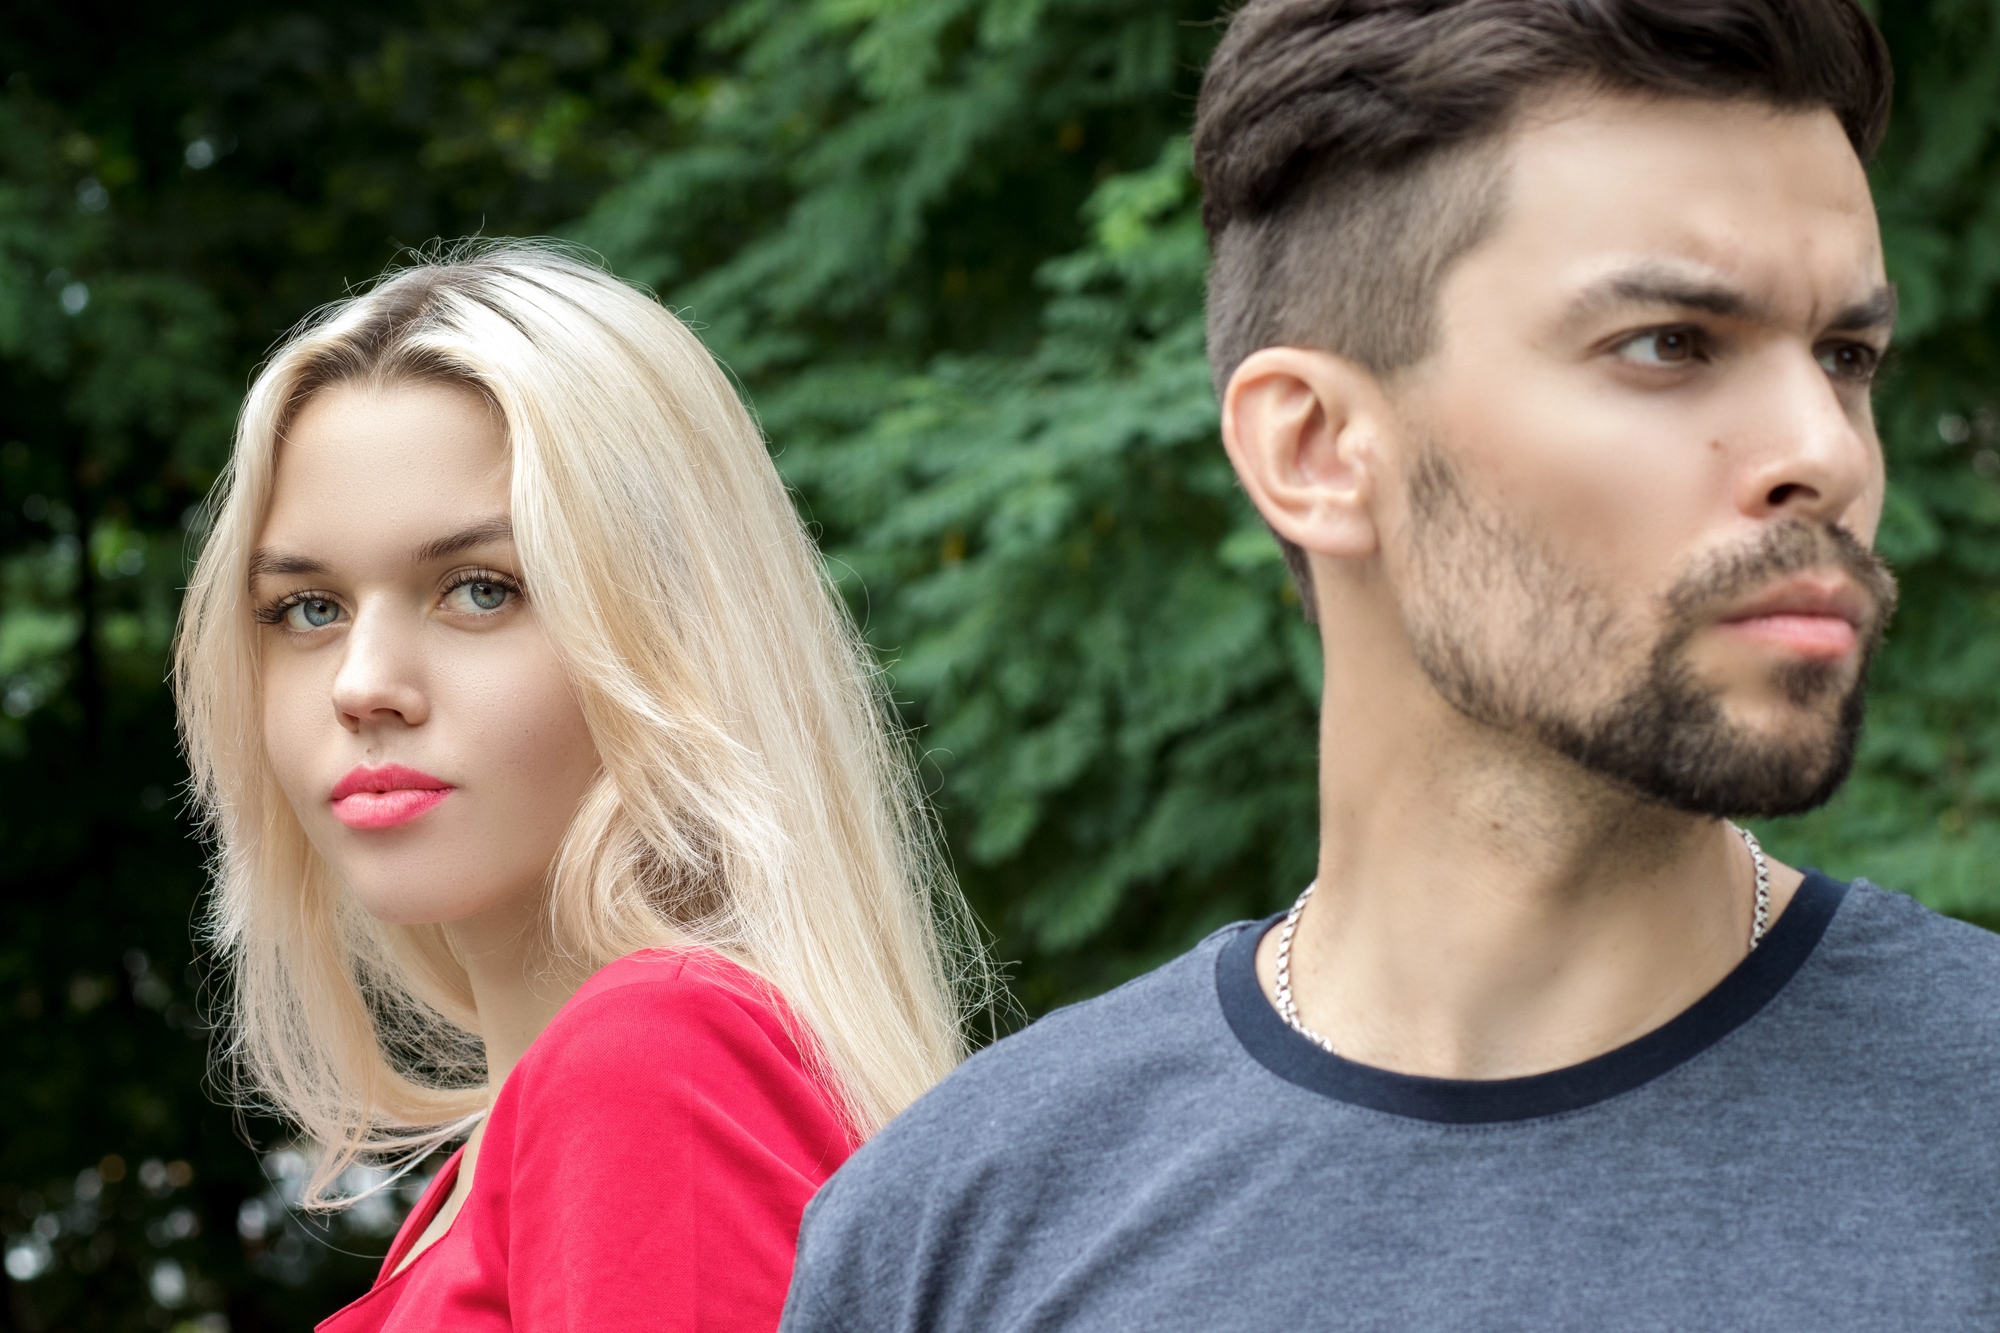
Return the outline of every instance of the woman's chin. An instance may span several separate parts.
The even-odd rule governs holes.
[[[469,891],[463,893],[441,892],[435,876],[396,877],[388,879],[371,877],[346,880],[350,894],[367,915],[381,924],[408,927],[453,924],[470,921],[516,905],[515,896]]]

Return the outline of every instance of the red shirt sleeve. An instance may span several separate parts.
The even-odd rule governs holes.
[[[769,1333],[780,1322],[803,1206],[853,1147],[826,1091],[808,1070],[777,1000],[756,978],[710,953],[636,955],[600,973],[537,1040],[496,1101],[477,1165],[476,1186],[505,1188],[488,1242],[502,1246],[512,1327],[525,1333],[623,1333],[627,1330]]]

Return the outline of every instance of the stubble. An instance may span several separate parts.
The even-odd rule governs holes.
[[[1885,564],[1844,528],[1797,519],[1769,526],[1752,545],[1712,555],[1684,573],[1650,614],[1635,615],[1528,534],[1473,499],[1449,460],[1432,448],[1418,459],[1410,481],[1412,587],[1404,602],[1404,621],[1419,664],[1446,702],[1475,722],[1529,739],[1653,802],[1695,814],[1777,816],[1813,809],[1834,795],[1851,770],[1864,715],[1866,671],[1895,602],[1895,583]],[[1758,735],[1731,720],[1717,691],[1698,679],[1688,658],[1689,641],[1717,610],[1789,574],[1815,569],[1841,569],[1864,590],[1873,611],[1862,627],[1859,670],[1828,662],[1797,662],[1775,669],[1772,681],[1795,712],[1793,723],[1778,735]]]

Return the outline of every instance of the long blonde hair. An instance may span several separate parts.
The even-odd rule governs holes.
[[[227,971],[227,1066],[247,1102],[285,1117],[323,1148],[307,1199],[326,1205],[329,1184],[356,1159],[410,1161],[464,1131],[489,1099],[469,982],[441,927],[384,925],[361,911],[308,841],[268,764],[259,720],[259,654],[249,598],[249,565],[287,427],[312,395],[335,384],[455,383],[481,394],[502,418],[511,459],[511,514],[529,596],[574,685],[603,764],[551,868],[546,923],[550,957],[575,978],[644,947],[699,945],[719,950],[774,985],[804,1029],[804,1043],[859,1136],[878,1128],[961,1059],[981,958],[969,912],[941,869],[926,811],[867,654],[822,570],[751,418],[720,367],[682,322],[643,294],[548,247],[516,242],[469,247],[415,264],[306,321],[258,374],[241,413],[229,470],[210,499],[208,536],[184,599],[173,676],[194,798],[216,852],[207,927]]]

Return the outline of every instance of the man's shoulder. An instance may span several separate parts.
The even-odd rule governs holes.
[[[931,1302],[973,1299],[964,1294],[1002,1288],[1023,1247],[1052,1244],[1096,1194],[1092,1183],[1131,1177],[1136,1162],[1175,1152],[1193,1122],[1212,1114],[1215,1095],[1250,1059],[1232,1041],[1216,990],[1216,957],[1242,925],[1220,930],[1187,953],[1104,995],[1054,1012],[973,1056],[860,1149],[821,1190],[806,1210],[785,1330],[933,1327]],[[923,1255],[954,1255],[950,1265],[927,1263]]]
[[[1853,880],[1837,918],[1835,934],[1844,950],[1852,950],[1883,966],[1905,971],[1911,965],[1946,982],[1984,982],[1976,988],[2000,999],[2000,935],[1980,926],[1947,916],[1908,894],[1882,887],[1864,878]]]
[[[978,1172],[980,1163],[997,1167],[1021,1151],[1045,1152],[1053,1139],[1101,1138],[1142,1129],[1121,1123],[1124,1110],[1148,1104],[1156,1108],[1173,1103],[1176,1089],[1187,1091],[1219,1075],[1229,1056],[1227,1030],[1215,993],[1216,954],[1243,922],[1216,932],[1174,960],[1093,999],[1059,1009],[973,1055],[869,1142],[835,1180],[840,1192],[870,1192],[880,1185],[901,1192],[920,1191],[944,1172]]]
[[[988,1105],[1013,1115],[1062,1114],[1076,1102],[1129,1091],[1133,1076],[1170,1077],[1174,1067],[1189,1075],[1205,1065],[1215,1041],[1225,1033],[1216,996],[1215,959],[1223,944],[1248,923],[1237,923],[1212,934],[1184,954],[1100,996],[1056,1010],[974,1055],[910,1109],[903,1119],[915,1125],[935,1117],[956,1122],[968,1109]]]
[[[1913,898],[1858,879],[1846,889],[1810,956],[1741,1039],[1719,1046],[1716,1060],[1689,1064],[1687,1082],[1736,1100],[1749,1095],[1768,1099],[1765,1121],[1793,1134],[1875,1144],[1877,1153],[1920,1151],[1955,1159],[1964,1178],[1989,1182],[2000,1165],[1982,1128],[2000,1091],[2000,935],[1938,913]]]
[[[1870,1003],[1892,1011],[1898,1022],[1934,1025],[1976,1024],[1983,1033],[2000,1033],[1983,1025],[2000,1022],[2000,936],[1982,927],[1945,916],[1908,895],[1859,879],[1853,882],[1822,944],[1828,968],[1841,983],[1851,981]]]
[[[1848,889],[1806,966],[1780,996],[1763,1037],[1783,1052],[1786,1065],[1817,1088],[1833,1085],[1869,1090],[1851,1101],[1850,1111],[1958,1120],[2000,1095],[2000,935],[1945,916],[1907,895],[1857,879]]]

